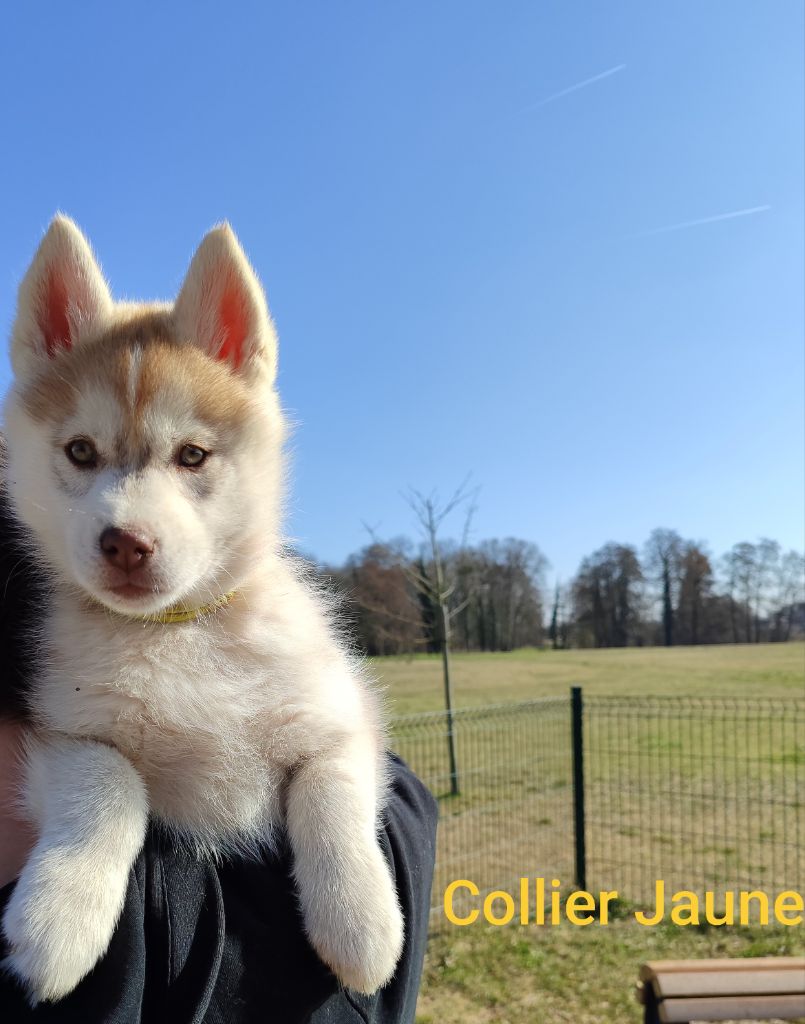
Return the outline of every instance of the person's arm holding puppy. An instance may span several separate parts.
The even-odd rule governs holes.
[[[23,820],[17,807],[18,765],[23,728],[21,724],[10,719],[0,719],[0,889],[17,878],[35,842],[35,833],[28,823]]]

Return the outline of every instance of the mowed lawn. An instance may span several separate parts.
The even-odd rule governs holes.
[[[805,641],[785,644],[732,645],[556,651],[529,649],[507,653],[457,653],[452,656],[451,671],[455,707],[462,707],[532,699],[543,696],[566,694],[572,684],[582,685],[590,695],[694,695],[698,696],[805,697]],[[387,691],[391,714],[402,714],[443,708],[442,659],[434,654],[372,659],[373,672]]]
[[[641,1024],[644,1012],[634,996],[639,966],[649,960],[805,955],[802,929],[777,927],[729,928],[724,927],[682,928],[670,924],[648,929],[624,918],[602,927],[597,924],[581,928],[566,923],[549,929],[511,926],[496,928],[482,924],[456,929],[450,935],[437,935],[430,941],[416,1017],[417,1024],[619,1024]]]
[[[498,929],[479,922],[468,928],[439,927],[430,940],[417,1016],[417,1024],[531,1024],[536,1021],[587,1024],[642,1021],[642,1012],[633,995],[638,968],[647,959],[805,954],[805,928],[762,927],[642,928],[627,914],[607,927],[574,928],[567,924],[553,928],[522,927],[515,923]],[[520,701],[546,696],[566,695],[570,686],[579,683],[589,696],[673,695],[805,699],[805,642],[792,644],[570,651],[525,650],[506,654],[455,654],[452,663],[454,699],[457,708]],[[392,715],[443,708],[441,658],[422,656],[376,659],[372,669],[387,690]],[[527,807],[514,806],[509,791],[501,801],[502,820],[496,822],[495,832],[513,841],[511,823],[517,821],[527,846],[536,831],[529,826]],[[455,802],[444,805],[440,839],[441,856],[459,854],[450,843],[450,827],[462,825]],[[541,818],[540,852],[547,842],[548,818]],[[478,840],[478,823],[471,815],[467,820],[473,839]],[[526,866],[532,861],[526,846],[517,854]],[[564,790],[551,790],[549,795],[568,803]]]

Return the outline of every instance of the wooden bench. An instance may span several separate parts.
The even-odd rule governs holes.
[[[637,993],[639,1001],[645,1006],[645,1024],[688,1024],[695,1021],[749,1020],[760,1021],[774,1019],[791,1020],[805,1017],[805,957],[772,957],[676,961],[653,961],[642,965]]]

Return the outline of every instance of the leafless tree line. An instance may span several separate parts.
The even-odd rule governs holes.
[[[325,570],[345,598],[347,613],[360,646],[370,654],[395,654],[419,651],[442,651],[442,638],[447,629],[453,650],[503,651],[543,643],[543,600],[546,560],[535,544],[510,538],[463,546],[446,542],[438,546],[442,586],[430,588],[429,581],[437,582],[437,570],[432,557],[416,550],[410,542],[401,539],[389,543],[374,541],[339,567]]]
[[[550,631],[555,646],[615,647],[620,646],[768,642],[783,641],[805,634],[805,557],[794,549],[784,553],[777,542],[764,538],[755,543],[740,542],[714,563],[704,543],[683,539],[675,530],[659,529],[653,531],[640,556],[635,546],[610,543],[584,559],[573,582],[556,593]]]
[[[437,533],[445,514],[453,509],[412,491],[410,500],[422,528],[422,541],[373,539],[341,566],[324,570],[344,596],[346,609],[358,646],[370,655],[460,651],[508,651],[525,646],[606,647],[784,641],[805,635],[805,558],[797,551],[784,552],[776,541],[741,542],[716,561],[702,542],[683,539],[675,530],[656,529],[641,550],[630,544],[609,543],[583,559],[575,578],[546,593],[547,558],[535,543],[515,538],[470,543],[466,527],[461,541],[441,540]]]

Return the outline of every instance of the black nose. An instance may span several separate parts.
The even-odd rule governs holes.
[[[140,532],[124,530],[114,527],[107,527],[100,536],[100,546],[104,556],[111,564],[126,572],[141,567],[154,552],[154,540]]]

